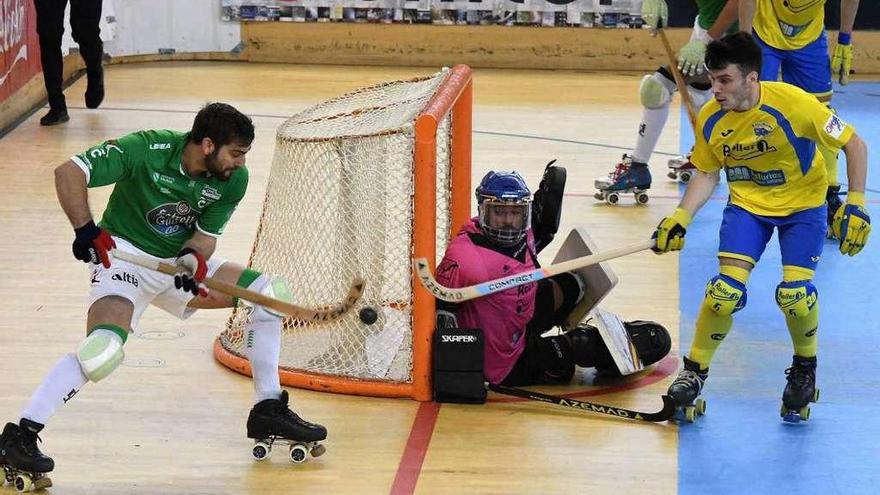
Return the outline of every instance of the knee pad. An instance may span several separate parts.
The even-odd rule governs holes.
[[[99,325],[94,328],[79,346],[76,352],[76,357],[85,376],[92,382],[97,382],[106,377],[120,365],[124,358],[123,345],[127,337],[127,332],[123,329],[114,325]]]
[[[549,383],[565,383],[570,381],[574,375],[575,365],[570,344],[563,334],[550,337],[542,338],[538,340],[539,354],[542,367],[544,371],[544,378]]]
[[[707,305],[713,311],[720,315],[731,315],[740,310],[746,305],[747,299],[746,288],[744,284],[727,275],[719,274],[712,278],[707,285],[703,304]]]
[[[675,90],[675,83],[663,75],[659,71],[652,74],[644,76],[641,82],[639,90],[640,101],[643,106],[649,109],[657,109],[668,105]]]
[[[599,333],[598,329],[590,325],[581,325],[563,334],[567,339],[572,352],[572,358],[575,364],[582,367],[594,367],[598,369],[616,368],[613,359],[604,341]]]
[[[801,318],[809,315],[814,309],[818,300],[818,292],[816,288],[810,280],[798,280],[800,281],[783,282],[778,285],[776,291],[776,303],[787,317]]]
[[[237,285],[262,294],[268,297],[286,302],[291,303],[293,299],[289,284],[284,278],[274,275],[266,275],[251,269],[246,268],[240,276]],[[284,318],[287,314],[268,308],[254,305],[254,311],[253,316],[257,316],[258,310],[259,309],[274,316]]]

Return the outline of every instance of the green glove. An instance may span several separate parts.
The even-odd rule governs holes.
[[[839,84],[846,85],[849,81],[849,77],[852,66],[852,44],[842,44],[839,40],[834,52],[831,66],[833,75],[838,77]]]
[[[642,18],[651,31],[652,35],[656,34],[658,28],[666,27],[668,23],[668,7],[665,0],[644,0],[642,7]]]
[[[683,46],[678,53],[678,67],[684,76],[692,76],[702,74],[705,70],[705,57],[707,46],[704,41],[695,39]]]

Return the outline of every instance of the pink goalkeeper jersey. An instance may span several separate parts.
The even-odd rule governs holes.
[[[487,296],[459,303],[457,311],[457,320],[460,328],[481,328],[485,335],[484,371],[488,380],[496,384],[502,381],[513,367],[525,348],[525,337],[526,325],[533,317],[537,283],[529,283]],[[481,233],[474,217],[466,224],[448,246],[444,257],[436,271],[436,279],[443,285],[456,288],[472,285],[537,268],[534,262],[535,245],[532,230],[527,231],[528,251],[525,263],[490,249],[474,244],[468,234]]]

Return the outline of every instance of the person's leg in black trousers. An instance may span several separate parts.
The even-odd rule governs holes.
[[[103,45],[100,35],[100,29],[99,25],[102,11],[102,0],[70,0],[71,8],[70,20],[73,38],[79,46],[80,53],[86,65],[88,82],[85,97],[85,103],[88,108],[97,108],[101,103],[104,97],[104,88],[102,62],[103,52]]]
[[[48,113],[40,119],[40,125],[55,125],[69,120],[65,99],[62,91],[63,65],[61,50],[61,42],[64,29],[64,13],[67,0],[34,0],[37,20],[37,29],[41,53],[41,60],[50,109]]]

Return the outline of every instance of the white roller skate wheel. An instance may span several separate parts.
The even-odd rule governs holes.
[[[14,484],[17,491],[21,493],[30,491],[33,485],[33,483],[30,476],[25,474],[20,474],[15,477]]]
[[[4,468],[4,474],[5,482],[9,483],[10,485],[14,484],[15,477],[12,472],[9,471]]]
[[[706,410],[706,402],[702,399],[697,399],[695,405],[695,407],[697,415],[704,415]]]
[[[618,203],[619,199],[619,195],[615,192],[611,192],[613,193],[608,193],[608,194],[605,199],[608,203],[613,205]]]
[[[686,184],[691,180],[692,176],[692,172],[689,171],[681,172],[681,173],[679,177],[680,182]]]
[[[267,443],[261,442],[257,442],[252,449],[252,454],[254,459],[260,461],[267,459],[269,456],[271,451],[271,447]]]
[[[636,195],[636,200],[638,204],[644,204],[648,203],[649,199],[649,197],[646,193],[642,192],[637,194]]]
[[[290,459],[292,462],[297,464],[302,463],[306,460],[308,455],[308,451],[304,445],[300,444],[296,444],[291,446],[289,454]]]

